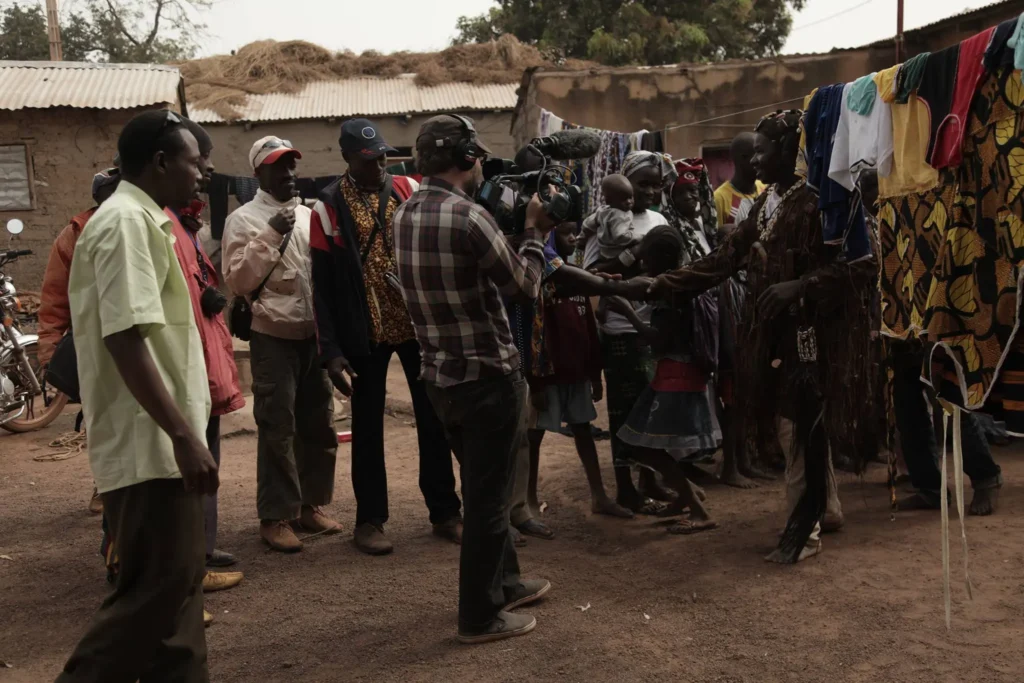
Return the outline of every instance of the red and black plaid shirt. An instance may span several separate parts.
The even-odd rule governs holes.
[[[488,376],[509,374],[519,368],[519,355],[513,343],[502,297],[537,298],[545,262],[540,232],[526,230],[517,256],[488,212],[451,184],[435,178],[426,178],[410,199],[399,207],[393,219],[398,274],[421,351],[423,380],[442,386],[450,386]]]

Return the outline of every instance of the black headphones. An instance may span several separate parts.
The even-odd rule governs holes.
[[[455,114],[446,114],[459,121],[463,129],[463,135],[457,140],[447,137],[439,138],[435,140],[436,147],[453,149],[453,159],[457,168],[462,171],[467,171],[473,168],[477,160],[484,156],[477,144],[477,133],[471,121],[465,117]]]

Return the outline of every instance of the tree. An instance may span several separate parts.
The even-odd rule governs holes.
[[[107,62],[163,63],[188,59],[194,56],[203,27],[196,11],[210,6],[212,0],[82,0],[74,10],[61,17],[61,32],[64,59],[71,61],[89,60]],[[0,58],[14,60],[48,60],[49,54],[45,15],[38,3],[22,4],[16,2],[5,7],[1,13]]]
[[[608,65],[658,64],[716,61],[733,58],[758,58],[778,53],[793,25],[789,9],[801,10],[807,0],[496,0],[499,6],[477,17],[460,17],[457,24],[459,34],[454,43],[484,42],[509,32],[523,42],[547,51],[558,51],[569,57],[589,59]]]

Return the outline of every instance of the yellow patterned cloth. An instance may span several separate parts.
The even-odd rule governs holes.
[[[969,408],[980,408],[990,397],[998,397],[1003,404],[986,408],[996,413],[1001,408],[1020,415],[1006,420],[1024,425],[1024,359],[1015,330],[1019,314],[1017,303],[1019,273],[1024,257],[1024,93],[1020,70],[986,75],[974,99],[963,150],[963,164],[942,173],[937,187],[925,193],[882,199],[878,215],[883,253],[881,279],[883,334],[902,338],[927,333],[926,340],[943,343],[957,367],[948,376],[960,387],[951,398]],[[1022,401],[1016,401],[1018,379]]]
[[[399,203],[393,195],[389,200],[385,215],[385,231],[378,230],[363,267],[368,309],[371,317],[370,331],[373,341],[378,344],[398,345],[415,338],[407,308],[401,295],[388,284],[384,277],[385,272],[396,272],[393,246],[393,217]],[[373,232],[379,205],[378,193],[360,191],[347,174],[340,184],[341,192],[352,215],[359,237],[361,255]]]

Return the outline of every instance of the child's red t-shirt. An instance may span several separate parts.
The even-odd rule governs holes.
[[[597,328],[589,298],[584,296],[560,297],[556,295],[544,301],[545,342],[554,370],[554,375],[541,379],[546,384],[573,384],[588,380],[599,382],[602,368],[602,358]]]

